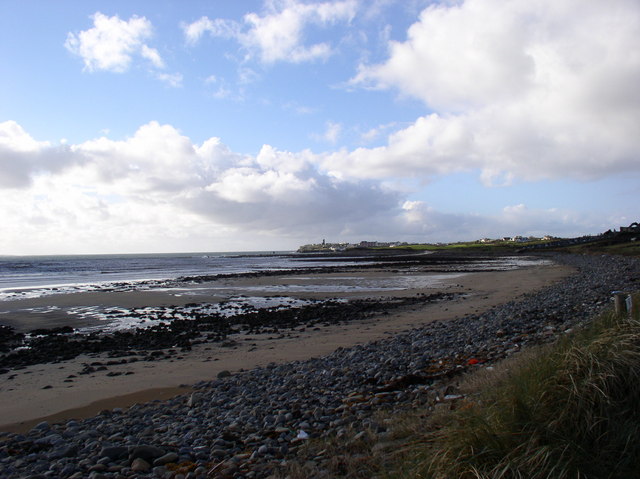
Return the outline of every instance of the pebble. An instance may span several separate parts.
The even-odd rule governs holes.
[[[0,445],[0,477],[10,479],[27,477],[94,478],[163,478],[168,479],[208,477],[265,478],[297,455],[306,439],[338,435],[348,441],[378,436],[381,440],[380,448],[389,447],[385,424],[377,424],[376,413],[385,408],[397,410],[423,404],[447,408],[462,397],[448,386],[448,379],[469,368],[486,367],[530,344],[553,341],[560,334],[576,328],[611,303],[611,290],[640,290],[640,261],[632,258],[565,255],[543,256],[578,269],[576,273],[538,292],[527,294],[487,311],[452,320],[431,322],[422,327],[381,340],[348,348],[341,348],[324,357],[267,366],[232,374],[222,371],[213,381],[202,381],[193,386],[197,393],[105,412],[88,419],[57,424],[40,423],[26,434],[3,433]],[[313,462],[331,461],[327,454],[307,459]]]

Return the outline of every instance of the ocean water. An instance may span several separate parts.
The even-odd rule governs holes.
[[[351,263],[350,259],[346,257],[337,262],[335,258],[319,259],[298,256],[292,252],[234,252],[216,253],[205,253],[110,255],[26,256],[0,256],[0,301],[21,298],[32,298],[46,295],[98,290],[107,287],[114,287],[120,290],[139,287],[144,285],[159,288],[165,281],[170,288],[175,289],[177,285],[168,283],[180,277],[255,272],[274,270],[284,270],[332,265],[337,266]],[[537,258],[510,257],[495,259],[464,265],[466,271],[493,269],[512,269],[533,264],[539,264],[544,261]],[[345,288],[368,289],[369,285],[363,284],[362,279],[358,278],[355,285],[341,285]],[[322,285],[310,284],[299,288],[317,292],[322,291]],[[395,289],[397,285],[385,285],[387,289]],[[404,278],[395,278],[396,283]],[[334,289],[338,285],[329,285]],[[383,285],[374,285],[375,289]]]
[[[38,256],[0,256],[0,299],[7,299],[13,296],[11,293],[18,291],[24,292],[55,288],[64,290],[70,288],[76,290],[85,287],[99,287],[115,283],[171,280],[184,276],[209,275],[252,272],[322,266],[322,263],[306,261],[289,252],[275,252],[271,253],[257,252],[214,253],[157,254]]]
[[[475,271],[515,269],[547,262],[538,258],[518,257],[504,257],[459,265],[451,264],[452,270],[445,273],[438,264],[435,271],[410,266],[399,275],[365,275],[355,274],[325,277],[305,274],[282,278],[272,284],[244,285],[240,288],[218,283],[195,283],[174,281],[181,277],[281,270],[353,264],[353,258],[312,258],[298,256],[291,252],[269,253],[244,253],[229,253],[54,256],[0,257],[0,324],[3,318],[14,327],[33,329],[33,320],[47,328],[47,321],[52,320],[58,325],[62,315],[68,324],[82,333],[126,329],[152,326],[166,317],[187,318],[193,316],[192,306],[120,307],[111,304],[57,303],[24,304],[19,300],[71,293],[94,291],[150,291],[164,292],[177,298],[188,294],[198,304],[197,298],[224,298],[207,305],[207,312],[225,315],[233,315],[248,308],[252,309],[300,307],[312,300],[306,299],[307,293],[325,293],[337,296],[380,294],[413,289],[428,289],[437,286],[443,282]]]

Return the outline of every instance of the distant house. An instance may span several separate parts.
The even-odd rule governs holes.
[[[633,222],[635,223],[631,223],[628,227],[620,227],[620,232],[623,233],[633,233],[640,232],[640,226],[637,222]]]

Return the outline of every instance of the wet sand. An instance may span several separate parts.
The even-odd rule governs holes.
[[[275,362],[302,360],[327,354],[339,347],[347,347],[383,338],[437,320],[447,320],[482,311],[562,279],[572,271],[569,267],[555,265],[529,267],[511,271],[469,273],[427,284],[414,281],[420,272],[379,270],[294,276],[276,276],[232,279],[199,285],[199,289],[182,292],[150,291],[101,293],[97,292],[62,295],[3,303],[2,308],[12,310],[56,306],[62,309],[47,316],[46,321],[51,321],[57,316],[58,325],[68,325],[69,318],[62,308],[83,305],[138,307],[154,305],[174,305],[219,300],[233,294],[268,294],[304,298],[345,298],[406,296],[439,292],[466,293],[454,300],[432,304],[422,304],[349,323],[295,331],[295,337],[278,339],[264,334],[237,337],[237,346],[230,348],[214,343],[195,345],[191,351],[178,353],[176,359],[113,365],[89,375],[78,375],[85,363],[105,360],[106,356],[81,356],[69,361],[31,366],[0,376],[0,431],[25,431],[43,419],[53,422],[93,416],[104,409],[124,408],[136,403],[165,398],[190,391],[189,384],[214,379],[220,371],[236,372]],[[337,283],[362,285],[369,281],[378,284],[387,278],[393,284],[404,284],[406,288],[377,290],[345,287],[339,294],[334,291],[316,291],[319,284],[333,285]],[[33,314],[34,320],[26,326],[20,315],[14,316],[14,322],[27,330],[36,327],[38,315]],[[0,323],[9,324],[10,314],[0,315]],[[316,292],[310,290],[309,285],[315,285]],[[108,377],[108,373],[122,374]],[[45,327],[55,327],[50,322]]]

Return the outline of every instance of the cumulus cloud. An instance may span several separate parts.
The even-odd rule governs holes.
[[[605,4],[596,0],[570,0],[559,3],[551,0],[521,0],[505,3],[498,0],[467,0],[463,2],[433,4],[422,12],[418,21],[409,28],[405,42],[389,41],[389,58],[381,64],[361,65],[351,84],[369,88],[397,90],[400,94],[421,100],[432,113],[420,117],[410,127],[392,134],[384,147],[336,153],[327,157],[326,167],[356,177],[408,176],[442,174],[463,170],[480,170],[485,184],[504,184],[516,177],[532,180],[563,177],[578,179],[594,179],[614,173],[640,170],[637,153],[640,149],[640,136],[636,134],[640,116],[640,4],[633,0],[623,0]]]
[[[31,185],[33,174],[41,171],[58,172],[82,161],[82,156],[75,153],[64,143],[58,146],[53,146],[48,142],[35,141],[20,125],[13,121],[0,122],[0,188],[25,188]]]
[[[487,236],[522,234],[574,234],[608,229],[591,218],[556,209],[532,210],[521,204],[511,205],[494,215],[453,214],[440,212],[420,201],[407,201],[405,193],[374,180],[346,179],[317,168],[320,156],[308,150],[290,153],[265,144],[256,155],[244,155],[233,151],[218,138],[212,137],[198,145],[171,125],[153,122],[143,125],[130,137],[120,140],[102,137],[75,144],[54,145],[34,139],[16,122],[0,123],[0,209],[5,233],[0,240],[0,248],[9,253],[160,251],[220,248],[230,250],[292,247],[311,238],[329,237],[343,240],[358,241],[364,238],[415,241],[465,240]]]
[[[445,213],[438,211],[421,201],[406,201],[402,206],[403,213],[396,218],[394,227],[409,237],[425,239],[419,241],[467,241],[486,237],[495,239],[515,235],[540,237],[548,234],[553,236],[568,237],[578,236],[587,232],[594,233],[603,231],[611,227],[608,219],[555,208],[545,209],[530,209],[525,204],[508,205],[496,214],[485,215],[462,213]]]
[[[116,15],[110,17],[97,11],[92,17],[93,27],[78,33],[68,32],[65,46],[70,52],[82,58],[85,65],[85,69],[89,71],[104,70],[121,73],[128,70],[134,56],[138,55],[148,61],[156,68],[164,68],[165,64],[158,51],[147,45],[146,41],[153,36],[153,28],[151,22],[144,17],[133,16],[127,21],[122,20]]]
[[[371,128],[364,132],[360,134],[360,139],[362,143],[369,143],[379,138],[386,131],[388,131],[396,127],[396,122],[386,124],[377,126],[378,127]]]
[[[265,64],[281,61],[298,63],[327,58],[332,54],[332,46],[326,42],[305,45],[305,29],[311,25],[323,27],[340,22],[350,22],[355,15],[358,7],[356,0],[348,0],[329,2],[305,3],[295,0],[274,0],[266,2],[264,14],[252,12],[245,15],[242,23],[224,19],[212,19],[203,17],[190,24],[183,24],[184,35],[189,44],[196,44],[205,32],[217,37],[236,39],[247,52],[248,57],[256,56]]]
[[[290,153],[265,145],[256,156],[234,153],[215,136],[197,145],[172,126],[151,122],[142,126],[128,139],[114,140],[103,137],[76,144],[56,146],[35,140],[15,122],[0,123],[0,187],[6,192],[0,195],[0,211],[9,230],[16,232],[13,241],[28,233],[30,238],[44,238],[42,231],[52,230],[49,238],[62,237],[64,229],[79,242],[82,237],[88,242],[79,251],[85,251],[90,243],[99,251],[107,237],[128,244],[138,238],[151,239],[169,237],[179,241],[181,236],[214,237],[223,230],[232,231],[235,237],[246,233],[267,235],[302,236],[338,233],[346,227],[379,215],[393,214],[398,209],[399,195],[372,182],[340,180],[317,170],[315,155],[308,151]]]
[[[430,175],[452,172],[481,165],[473,151],[473,137],[463,124],[453,118],[444,119],[436,114],[418,118],[413,125],[390,135],[386,146],[371,148],[358,148],[352,151],[343,150],[325,155],[324,164],[327,169],[354,177],[381,178],[401,176]]]
[[[240,25],[239,23],[223,19],[216,19],[212,20],[205,16],[189,24],[183,22],[182,26],[185,37],[188,44],[193,45],[197,43],[203,35],[207,32],[214,36],[234,38],[241,36]]]

